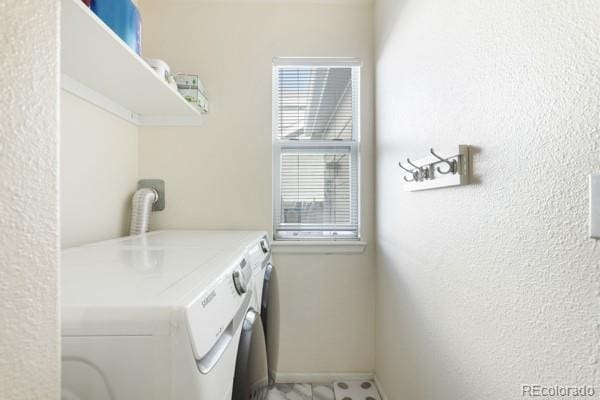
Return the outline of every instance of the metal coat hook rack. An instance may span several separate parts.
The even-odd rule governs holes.
[[[398,162],[399,167],[407,173],[402,177],[405,182],[405,190],[410,191],[414,191],[444,187],[464,185],[468,184],[469,172],[469,145],[459,145],[451,148],[447,148],[442,151],[437,151],[432,148],[429,149],[430,155],[424,158],[413,161],[407,157],[405,166],[402,161]]]

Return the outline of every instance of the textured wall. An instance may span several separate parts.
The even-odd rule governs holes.
[[[391,399],[521,399],[521,383],[600,385],[600,279],[598,243],[587,238],[587,174],[600,171],[600,77],[600,9],[596,1],[488,1],[378,0],[376,13],[377,229],[378,243],[376,357],[376,372]],[[403,157],[425,155],[429,147],[460,143],[474,145],[474,185],[415,193],[402,191],[402,175],[396,163]]]
[[[2,103],[0,114],[0,378],[0,399],[59,399],[59,336],[57,310],[58,238],[58,200],[57,191],[58,171],[57,148],[58,96],[58,1],[43,2],[16,0],[5,0],[0,3],[0,95]]]
[[[372,129],[372,9],[370,5],[269,4],[256,2],[234,3],[173,1],[167,8],[161,1],[143,1],[142,6],[144,21],[144,51],[147,56],[166,59],[175,71],[199,72],[211,99],[211,109],[202,128],[143,128],[140,133],[140,176],[166,179],[167,205],[165,211],[154,215],[153,228],[271,229],[271,93],[272,57],[278,56],[358,56],[364,60],[362,91],[363,238],[369,241],[372,237],[373,186]],[[373,293],[373,244],[363,255],[275,255],[282,289],[281,363],[280,372],[302,373],[371,371],[373,367],[374,298]]]
[[[137,186],[138,166],[138,127],[62,90],[61,105],[61,158],[61,203],[61,243],[63,248],[121,236],[128,234],[130,199]]]

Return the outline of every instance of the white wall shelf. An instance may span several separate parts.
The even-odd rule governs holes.
[[[105,24],[79,0],[62,0],[61,23],[61,50],[62,88],[120,117],[140,126],[199,126],[202,121],[202,113],[189,103],[163,80]]]

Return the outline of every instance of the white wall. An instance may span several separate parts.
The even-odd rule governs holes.
[[[371,371],[373,367],[374,298],[373,294],[372,187],[372,7],[368,5],[333,5],[264,3],[170,2],[167,8],[162,2],[146,1],[141,4],[144,23],[144,52],[146,56],[165,59],[176,71],[199,72],[209,94],[211,109],[202,128],[143,128],[140,135],[140,173],[142,177],[166,179],[166,210],[153,216],[153,228],[240,229],[271,229],[271,65],[273,56],[358,56],[364,60],[362,96],[363,174],[363,237],[371,243],[366,253],[358,256],[338,255],[275,255],[282,289],[282,312],[280,372],[306,373]]]
[[[377,229],[378,242],[376,355],[376,372],[391,400],[406,399],[521,399],[521,383],[599,385],[598,359],[600,351],[599,264],[600,246],[587,238],[587,174],[600,171],[599,157],[600,57],[600,9],[596,1],[488,1],[378,0],[376,13]],[[404,157],[425,155],[429,147],[463,143],[475,146],[473,158],[475,185],[412,193],[402,191],[402,175],[396,163]]]
[[[138,127],[99,108],[63,90],[61,96],[61,238],[62,247],[68,247],[121,236],[128,234],[129,212],[131,196],[136,189],[138,172]]]
[[[2,104],[0,115],[0,371],[0,399],[59,399],[59,335],[57,302],[58,248],[58,73],[58,1],[43,2],[16,0],[5,0],[0,3],[0,65],[0,97]]]

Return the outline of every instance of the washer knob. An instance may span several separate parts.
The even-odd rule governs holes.
[[[243,276],[240,272],[241,271],[235,271],[233,274],[233,280],[235,288],[239,295],[241,295],[247,292],[247,284]]]

